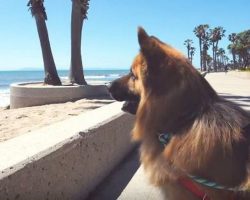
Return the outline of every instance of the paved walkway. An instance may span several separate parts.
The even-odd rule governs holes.
[[[231,73],[230,72],[226,74],[223,72],[220,73],[215,73],[207,74],[206,77],[205,77],[215,90],[222,96],[229,100],[233,101],[238,104],[243,108],[250,111],[250,75],[248,79],[246,78],[240,78]]]
[[[101,199],[116,200],[114,199],[123,200],[163,200],[163,197],[158,189],[150,185],[142,167],[139,167],[138,154],[137,150],[131,153],[119,167],[97,188],[97,190],[92,193],[88,200],[97,200]],[[220,73],[212,73],[206,75],[206,78],[216,91],[222,96],[228,99],[237,103],[245,109],[250,111],[250,79],[244,79],[236,77],[230,74]],[[132,172],[134,175],[130,176]]]

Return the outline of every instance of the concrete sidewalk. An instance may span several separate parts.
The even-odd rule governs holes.
[[[250,111],[250,78],[248,79],[244,78],[240,78],[235,75],[235,73],[228,72],[228,73],[221,72],[219,73],[210,73],[205,76],[207,77],[205,77],[212,86],[216,91],[217,93],[227,99],[236,103],[242,107],[243,108]],[[244,72],[247,73],[249,72]]]
[[[139,167],[138,151],[137,149],[130,155],[117,168],[90,196],[87,200],[104,200],[102,199],[113,200],[117,199],[120,200],[163,200],[160,190],[150,185],[142,167]],[[206,75],[205,79],[206,78],[212,86],[219,94],[227,99],[237,103],[243,108],[250,111],[250,79],[245,79],[239,78],[230,74],[220,73],[211,73]]]

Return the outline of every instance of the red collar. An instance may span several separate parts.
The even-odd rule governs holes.
[[[202,200],[211,200],[211,198],[199,187],[190,179],[188,178],[180,178],[178,181],[180,185],[186,189],[199,199]],[[233,196],[231,196],[230,200],[236,200],[236,199],[233,194]]]
[[[205,192],[194,183],[194,182],[187,178],[180,178],[179,180],[179,184],[189,191],[197,197],[198,199],[203,200],[210,200],[210,199]]]

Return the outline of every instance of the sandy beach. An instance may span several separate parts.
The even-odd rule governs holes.
[[[114,101],[110,99],[83,99],[75,102],[71,102],[56,104],[51,104],[47,105],[30,107],[15,109],[8,109],[0,108],[0,142],[7,140],[20,135],[53,123],[64,120],[73,116],[76,116],[84,112],[98,108]]]

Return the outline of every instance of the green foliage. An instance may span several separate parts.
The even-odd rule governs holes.
[[[44,4],[44,0],[29,0],[27,5],[31,11],[32,16],[36,15],[40,15],[40,16],[44,17],[45,20],[47,20],[47,16],[44,5],[43,2]]]
[[[193,31],[196,36],[199,40],[200,54],[200,61],[201,69],[202,71],[206,71],[206,59],[207,51],[210,45],[209,38],[209,31],[208,33],[209,25],[207,24],[202,24],[196,27],[195,27]]]
[[[87,16],[88,12],[87,12],[89,8],[89,0],[80,0],[79,2],[81,9],[81,11],[83,19],[87,19]]]
[[[232,54],[235,54],[238,58],[238,62],[241,67],[246,68],[250,63],[250,30],[246,30],[237,34],[235,33],[233,33],[229,35],[229,39],[231,42],[232,43],[228,45],[228,48]]]
[[[194,48],[192,47],[193,41],[190,39],[188,39],[184,41],[184,45],[187,47],[188,59],[191,59],[190,52],[191,54],[191,48]]]
[[[213,29],[208,30],[210,31],[210,41],[213,42],[217,42],[222,39],[223,36],[224,38],[226,30],[222,27],[220,26],[216,27]]]
[[[215,71],[222,69],[226,66],[232,69],[243,69],[249,72],[250,60],[250,29],[239,33],[232,33],[228,35],[228,39],[231,43],[226,47],[232,55],[232,60],[230,61],[226,54],[225,49],[219,48],[218,43],[225,35],[226,30],[222,26],[218,26],[210,30],[208,24],[202,24],[195,27],[193,31],[196,36],[199,40],[200,60],[201,66],[201,70],[206,70],[206,65],[211,69]],[[191,45],[189,44],[189,40],[186,40],[184,44],[188,50],[188,55],[192,58],[195,49],[191,49]],[[208,55],[208,51],[212,46],[212,54],[213,52],[212,58]]]
[[[195,33],[196,37],[203,39],[206,37],[206,32],[209,27],[209,25],[207,24],[202,24],[194,28],[193,32]]]

